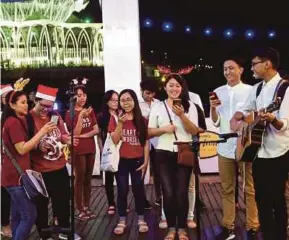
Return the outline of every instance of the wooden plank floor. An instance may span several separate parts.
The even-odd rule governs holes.
[[[93,179],[92,185],[91,208],[93,212],[97,215],[96,219],[88,221],[80,221],[76,220],[75,225],[76,230],[82,238],[84,240],[162,240],[167,232],[158,228],[158,221],[159,223],[161,209],[159,207],[155,207],[151,210],[146,210],[145,217],[149,226],[149,232],[145,234],[139,234],[137,230],[137,216],[135,211],[134,202],[131,191],[130,192],[128,198],[128,204],[131,211],[128,213],[127,224],[127,228],[124,235],[120,237],[113,234],[113,230],[118,220],[117,214],[111,217],[106,212],[108,207],[104,187],[100,185],[100,180]],[[220,227],[222,220],[221,186],[218,176],[202,176],[200,180],[200,196],[207,209],[201,212],[201,222],[202,240],[214,240],[216,235],[222,231]],[[245,209],[244,198],[242,193],[241,184],[239,186],[239,203],[240,207],[237,211],[236,224],[236,228],[237,240],[245,240]],[[147,185],[146,190],[147,196],[150,201],[154,203],[155,195],[154,197],[153,185]],[[29,240],[34,240],[39,239],[35,230],[31,234]],[[189,233],[192,240],[196,239],[196,230],[189,230]],[[50,218],[51,216],[51,209],[50,211]]]

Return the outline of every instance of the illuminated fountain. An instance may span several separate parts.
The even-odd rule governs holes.
[[[103,46],[102,23],[81,23],[73,14],[73,12],[79,12],[87,7],[88,1],[82,0],[2,0],[0,4],[0,40],[1,48],[0,53],[1,67],[11,69],[15,68],[28,67],[36,68],[41,67],[70,66],[103,66]]]

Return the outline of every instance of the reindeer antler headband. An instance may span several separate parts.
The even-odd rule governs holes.
[[[89,80],[90,79],[88,79],[84,77],[81,79],[78,78],[72,79],[73,84],[77,86],[78,85],[86,85]]]
[[[172,72],[171,68],[159,65],[157,67],[160,72],[161,73],[165,75],[174,74],[185,75],[190,73],[194,68],[193,66],[190,67],[189,65],[187,68],[183,68],[179,70],[176,72]]]
[[[10,94],[9,103],[11,103],[13,97],[17,91],[22,91],[27,84],[29,83],[30,79],[28,78],[25,79],[21,78],[17,80],[14,84],[14,86],[13,84],[14,89],[11,95]]]

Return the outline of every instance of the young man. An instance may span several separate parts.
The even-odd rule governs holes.
[[[275,99],[277,93],[280,97],[278,89],[282,80],[277,70],[279,65],[279,53],[273,48],[264,48],[255,50],[252,60],[252,70],[256,79],[262,79],[262,82],[255,85],[244,105],[239,111],[235,113],[231,121],[231,128],[237,131],[239,122],[249,111],[258,111],[258,115],[266,122],[266,129],[263,135],[263,140],[258,152],[256,158],[253,162],[253,174],[259,218],[264,240],[273,240],[271,239],[285,240],[287,235],[287,216],[285,198],[285,185],[288,178],[289,140],[289,88],[286,89],[279,110],[265,113],[261,110],[265,108]]]
[[[139,100],[139,105],[142,112],[143,117],[147,119],[149,119],[150,112],[152,108],[159,100],[155,99],[154,97],[157,90],[155,81],[153,80],[145,80],[140,83],[141,92],[141,96],[142,96]],[[155,157],[155,147],[157,143],[157,138],[154,138],[150,139],[151,146],[150,147],[150,158],[151,174],[153,175],[155,190],[156,196],[156,200],[155,204],[159,206],[161,205],[161,189],[159,175],[156,170]]]
[[[210,113],[213,123],[216,127],[220,127],[220,133],[227,133],[231,132],[230,125],[230,120],[234,114],[244,102],[248,95],[252,89],[252,86],[245,84],[241,81],[241,76],[244,70],[240,59],[234,58],[229,58],[224,61],[223,68],[224,77],[225,77],[228,83],[214,90],[215,95],[210,95]],[[221,179],[223,212],[223,230],[218,239],[235,239],[234,226],[236,213],[235,210],[235,187],[236,181],[235,160],[236,138],[227,139],[227,142],[218,144],[218,154],[219,174]],[[240,168],[244,171],[245,179],[242,180],[245,181],[246,211],[246,227],[248,239],[254,239],[259,226],[252,174],[252,162],[240,162],[238,163]],[[247,161],[252,161],[252,159],[248,159]]]
[[[65,130],[63,121],[60,115],[52,110],[58,90],[47,86],[39,85],[36,93],[35,104],[34,108],[30,112],[29,119],[29,132],[31,132],[31,125],[34,133],[38,132],[44,124],[52,120],[52,117],[57,118],[57,129],[50,133],[45,135],[40,142],[36,150],[31,152],[32,169],[42,173],[43,178],[50,198],[52,203],[53,211],[57,218],[58,222],[58,227],[63,228],[70,228],[70,187],[69,176],[67,171],[65,158],[61,148],[61,143],[67,144],[71,144],[70,138]],[[48,207],[49,199],[44,197],[39,197],[36,203],[38,216],[37,214],[36,224],[39,234],[42,239],[49,239],[52,235],[42,230],[49,228],[48,227]],[[68,239],[67,234],[59,233],[59,239]],[[73,239],[77,240],[81,239],[76,233]],[[72,144],[77,145],[77,139]]]

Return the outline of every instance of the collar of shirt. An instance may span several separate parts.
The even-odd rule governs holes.
[[[232,87],[227,84],[227,87],[229,91],[239,88],[241,86],[242,86],[243,83],[240,81],[241,82],[236,85]]]
[[[281,78],[278,72],[277,71],[276,75],[267,82],[263,81],[263,87],[265,86],[269,86],[267,87],[277,85],[279,81]]]
[[[149,105],[143,98],[142,96],[139,100],[140,103],[145,103]],[[156,102],[156,100],[154,97],[151,103],[152,104]]]

